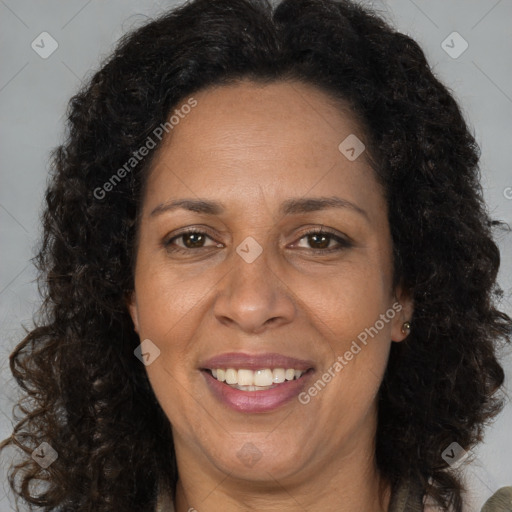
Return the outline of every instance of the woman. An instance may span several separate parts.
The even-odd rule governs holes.
[[[483,424],[499,412],[503,371],[495,355],[499,343],[507,339],[512,321],[494,305],[499,256],[479,185],[478,149],[452,96],[431,72],[419,45],[354,3],[329,0],[285,0],[274,8],[261,0],[195,0],[125,37],[112,56],[70,104],[68,141],[55,151],[53,176],[46,195],[43,238],[38,260],[45,289],[44,316],[11,355],[11,371],[28,396],[22,419],[4,445],[20,445],[28,456],[16,468],[24,471],[19,496],[48,510],[127,511],[165,510],[188,511],[284,510],[381,511],[462,510],[463,482],[454,470],[462,454],[481,440]],[[31,493],[27,484],[43,478],[49,485],[41,497]]]

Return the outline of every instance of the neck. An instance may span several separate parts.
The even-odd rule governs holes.
[[[226,512],[236,512],[243,510],[297,512],[305,510],[321,510],[325,512],[388,512],[391,495],[391,486],[380,475],[376,468],[374,458],[363,459],[356,449],[353,453],[355,459],[359,456],[359,460],[333,460],[320,470],[315,471],[302,480],[295,479],[276,481],[270,474],[267,482],[253,482],[238,479],[232,475],[213,475],[203,471],[193,474],[186,470],[181,472],[176,488],[175,507],[176,512],[198,511],[203,512],[222,510]]]
[[[211,488],[211,495],[203,494],[204,500],[193,499],[194,493],[191,488],[186,491],[180,479],[177,484],[174,506],[176,512],[207,512],[221,510],[228,512],[237,512],[244,510],[272,511],[279,510],[285,512],[301,512],[305,510],[316,510],[316,507],[325,512],[359,512],[363,509],[367,512],[388,512],[391,495],[390,486],[382,480],[365,486],[360,495],[355,495],[351,493],[336,493],[324,491],[320,496],[316,495],[314,500],[304,495],[295,495],[284,489],[282,493],[266,492],[256,493],[248,487],[246,493],[241,492],[236,496],[223,494],[222,490]],[[347,487],[352,486],[356,483],[352,480],[348,480]],[[196,510],[191,504],[192,503],[202,508]]]

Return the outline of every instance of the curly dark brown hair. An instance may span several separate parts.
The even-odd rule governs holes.
[[[347,102],[364,126],[372,165],[385,190],[394,249],[394,278],[409,291],[414,300],[413,330],[405,342],[394,343],[380,393],[376,454],[379,470],[395,487],[407,477],[420,481],[426,493],[443,507],[461,511],[462,482],[440,455],[454,440],[467,450],[481,440],[484,425],[500,411],[503,401],[497,393],[505,377],[496,356],[502,343],[510,340],[512,320],[496,306],[500,290],[496,283],[500,257],[492,230],[503,223],[491,220],[483,201],[478,165],[479,149],[452,95],[435,77],[416,41],[394,30],[376,14],[346,0],[285,0],[274,6],[266,0],[192,0],[125,36],[101,68],[69,103],[67,140],[54,151],[43,219],[44,232],[35,261],[40,274],[40,291],[44,299],[34,327],[10,355],[11,370],[23,394],[15,410],[17,424],[0,447],[18,446],[21,460],[12,463],[9,479],[16,496],[46,511],[154,511],[159,481],[174,492],[178,474],[170,424],[154,394],[144,368],[133,352],[140,342],[127,309],[127,298],[133,290],[137,224],[143,188],[155,150],[111,187],[103,187],[183,99],[204,88],[249,79],[262,83],[293,79],[315,86],[334,98]],[[36,463],[30,455],[45,440],[59,455],[46,470]],[[46,488],[38,495],[32,487],[42,482]]]

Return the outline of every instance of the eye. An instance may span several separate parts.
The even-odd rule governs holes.
[[[310,230],[302,234],[299,241],[305,240],[309,247],[300,247],[316,253],[329,253],[343,250],[353,246],[352,242],[346,238],[333,233],[323,227]],[[163,244],[168,252],[177,253],[190,253],[195,250],[204,249],[215,247],[219,248],[224,246],[216,241],[205,232],[191,229],[167,239]],[[208,239],[215,243],[208,245],[204,245]],[[295,245],[299,247],[297,242]]]
[[[322,227],[308,231],[301,236],[300,241],[306,239],[306,243],[311,246],[304,248],[309,249],[314,252],[328,253],[342,250],[354,246],[348,239],[337,235]],[[335,242],[334,248],[330,243]]]
[[[222,244],[215,243],[209,246],[204,245],[207,239],[213,240],[207,233],[195,230],[187,230],[171,238],[164,242],[164,245],[167,250],[171,252],[189,252],[195,249],[201,249],[211,247],[222,247]],[[182,242],[182,246],[176,244],[177,240]]]

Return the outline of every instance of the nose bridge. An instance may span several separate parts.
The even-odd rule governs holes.
[[[237,246],[233,256],[232,267],[234,275],[234,281],[238,289],[238,293],[245,293],[251,289],[259,286],[259,290],[264,291],[268,294],[274,295],[274,290],[276,278],[271,269],[271,256],[272,250],[268,245],[271,241],[264,240],[265,248],[252,236],[248,236]]]
[[[232,256],[232,277],[230,285],[230,294],[241,306],[245,303],[250,310],[262,309],[272,303],[275,297],[277,290],[275,289],[277,285],[275,276],[271,269],[271,263],[270,259],[272,250],[268,247],[268,242],[259,237],[262,242],[267,244],[264,248],[253,236],[248,236],[236,247],[235,252]]]
[[[259,331],[271,321],[281,323],[290,321],[294,313],[294,307],[293,302],[281,282],[272,269],[272,255],[278,253],[266,245],[271,243],[271,237],[264,238],[260,235],[261,244],[252,236],[248,236],[236,247],[231,256],[230,261],[231,268],[215,302],[214,312],[219,321],[237,324],[242,329],[246,331]]]

